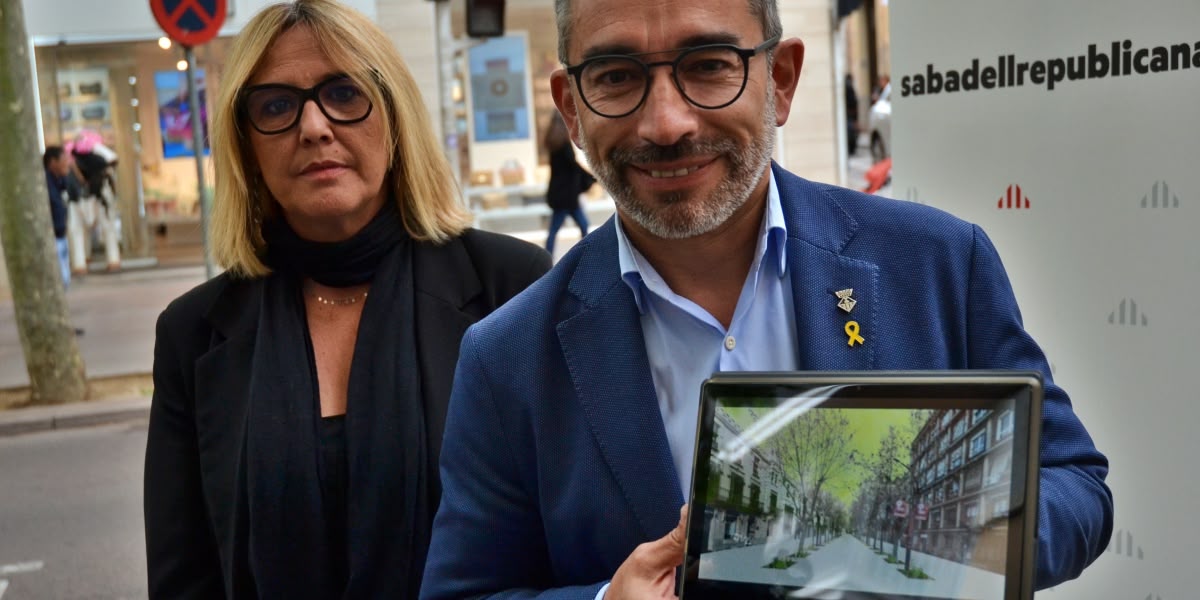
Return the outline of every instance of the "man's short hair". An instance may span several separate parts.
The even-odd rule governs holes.
[[[58,160],[64,155],[64,149],[60,146],[53,145],[46,148],[43,157],[43,164],[45,168],[49,168],[51,162]]]
[[[777,0],[747,0],[750,14],[759,18],[762,25],[764,41],[782,33],[782,27],[779,15]],[[570,39],[571,0],[555,0],[555,11],[558,35],[558,56],[561,63],[568,64],[567,49]]]

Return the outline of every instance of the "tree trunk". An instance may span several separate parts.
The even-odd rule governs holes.
[[[31,403],[42,404],[80,401],[85,399],[87,390],[84,368],[70,321],[56,252],[43,167],[39,159],[35,113],[37,107],[32,84],[31,68],[21,0],[0,0],[0,128],[0,229],[0,235],[9,276],[17,325],[31,384]]]

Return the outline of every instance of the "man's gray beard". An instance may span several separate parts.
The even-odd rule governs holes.
[[[654,236],[664,239],[684,239],[701,235],[717,229],[745,204],[765,173],[771,159],[776,137],[775,108],[770,100],[773,94],[768,94],[767,107],[763,115],[761,135],[743,149],[727,138],[696,141],[684,141],[668,147],[645,145],[630,149],[615,147],[607,158],[599,156],[580,126],[579,135],[593,172],[609,193],[622,213]],[[629,164],[674,160],[693,155],[725,156],[730,166],[730,173],[707,198],[688,198],[683,194],[659,195],[658,199],[666,206],[650,207],[638,200],[632,186],[624,176],[625,169]]]

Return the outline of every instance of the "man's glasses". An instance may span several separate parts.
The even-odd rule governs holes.
[[[681,50],[673,61],[644,62],[638,56],[668,52],[662,51],[631,54],[594,56],[576,65],[567,67],[566,72],[574,77],[584,102],[590,110],[603,117],[620,118],[635,112],[644,102],[649,92],[651,80],[650,68],[670,65],[672,79],[683,97],[690,103],[703,109],[719,109],[734,103],[745,90],[751,57],[777,44],[781,37],[777,35],[753,48],[740,48],[731,44],[716,44],[697,46]]]
[[[281,84],[267,84],[249,87],[242,93],[241,110],[252,126],[262,134],[270,135],[282,133],[292,128],[299,122],[304,106],[308,100],[313,100],[324,115],[332,122],[340,124],[350,124],[360,122],[368,117],[372,109],[372,105],[368,97],[355,81],[344,75],[335,75],[308,89],[303,89]]]

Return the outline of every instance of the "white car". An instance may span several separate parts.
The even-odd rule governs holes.
[[[877,101],[871,106],[868,117],[868,123],[870,134],[870,149],[874,163],[890,157],[891,149],[891,114],[890,93],[891,87],[889,82],[882,90]]]

